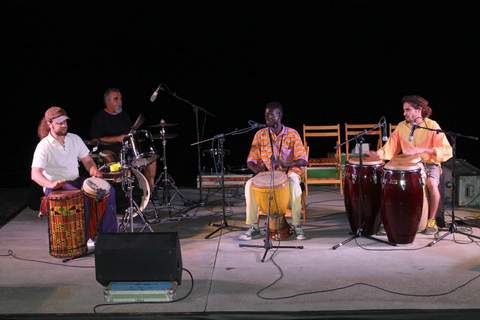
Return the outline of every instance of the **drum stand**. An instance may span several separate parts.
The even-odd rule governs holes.
[[[167,140],[165,137],[165,129],[162,127],[160,131],[160,134],[162,142],[162,154],[163,170],[155,182],[154,186],[153,191],[157,188],[161,189],[162,198],[161,207],[165,207],[168,211],[169,217],[171,217],[171,213],[174,209],[172,203],[177,195],[183,200],[184,204],[190,201],[186,199],[186,198],[180,191],[177,187],[173,179],[169,173],[167,169],[166,150],[166,144]]]
[[[388,241],[383,240],[373,237],[369,235],[365,235],[362,226],[363,222],[360,218],[359,226],[352,236],[333,246],[332,249],[335,250],[347,243],[357,238],[362,237],[373,240],[393,246],[396,246],[396,244]],[[386,125],[386,121],[381,121],[377,126],[370,129],[362,132],[358,135],[347,141],[349,142],[355,140],[359,147],[359,164],[361,168],[363,165],[363,152],[362,148],[364,141],[363,136],[368,133],[379,128],[381,126]],[[358,208],[362,208],[362,202],[361,198],[364,194],[362,190],[362,183],[359,183],[359,191],[358,204]],[[339,148],[347,142],[343,142],[334,148]]]
[[[253,247],[264,248],[265,250],[264,254],[260,262],[264,262],[267,254],[269,250],[273,248],[277,249],[282,248],[301,249],[305,248],[301,245],[302,246],[273,246],[272,242],[270,238],[270,230],[269,230],[271,215],[271,205],[273,201],[274,195],[273,189],[274,183],[274,170],[272,170],[271,173],[270,185],[269,196],[269,202],[267,216],[265,237],[263,246],[261,245],[239,244],[239,247]],[[275,159],[273,153],[271,161],[273,165]]]
[[[128,147],[125,141],[122,146],[121,155],[121,163],[124,170],[124,178],[122,183],[122,187],[129,201],[129,206],[126,210],[119,228],[120,231],[127,232],[130,228],[130,232],[134,232],[134,225],[133,221],[135,211],[142,221],[143,222],[143,226],[140,230],[142,233],[147,227],[151,233],[153,230],[145,217],[143,213],[139,208],[137,204],[133,200],[133,195],[132,191],[134,187],[133,184],[134,179],[131,175],[130,166],[126,160],[126,152]]]
[[[458,230],[457,226],[457,222],[455,219],[455,204],[456,200],[455,196],[456,192],[456,178],[455,174],[456,158],[456,138],[457,136],[473,140],[479,140],[479,137],[467,136],[452,132],[445,132],[441,130],[437,129],[433,129],[422,127],[416,126],[419,128],[438,132],[436,133],[444,132],[451,138],[452,150],[453,157],[452,158],[453,162],[452,167],[452,178],[451,201],[451,223],[447,232],[440,236],[436,239],[429,243],[428,246],[432,246],[446,237],[451,234],[458,233],[465,235],[470,238],[480,239],[480,237],[463,232]]]

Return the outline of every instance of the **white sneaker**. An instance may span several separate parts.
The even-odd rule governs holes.
[[[303,228],[299,225],[295,226],[294,225],[294,230],[296,237],[297,240],[305,240],[306,238],[306,236],[304,234]]]
[[[239,240],[246,241],[247,241],[261,237],[261,233],[259,227],[254,225],[251,225],[248,231],[243,234],[239,237]]]

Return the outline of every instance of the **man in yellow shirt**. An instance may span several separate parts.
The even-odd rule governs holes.
[[[300,184],[300,179],[302,172],[301,167],[307,166],[307,154],[300,136],[296,130],[282,124],[283,112],[283,106],[278,102],[271,102],[266,105],[265,112],[266,127],[257,131],[251,145],[250,151],[247,160],[247,167],[256,174],[262,172],[276,170],[282,171],[287,174],[289,182],[289,190],[292,213],[292,222],[294,229],[296,239],[301,240],[306,239],[303,229],[300,224],[301,206],[301,198],[302,192]],[[261,236],[258,221],[258,205],[252,193],[251,185],[253,180],[251,179],[245,184],[246,214],[246,224],[250,225],[249,230],[244,234],[240,236],[240,240],[251,240]]]
[[[404,121],[400,122],[384,146],[380,149],[376,151],[370,152],[370,156],[376,156],[385,160],[390,160],[396,155],[401,154],[419,156],[424,164],[427,178],[426,182],[429,211],[427,226],[423,233],[430,235],[435,233],[439,230],[436,224],[435,216],[439,206],[440,200],[439,183],[441,172],[441,163],[446,161],[452,157],[452,148],[444,133],[422,129],[412,129],[412,125],[434,129],[440,129],[438,123],[428,117],[433,113],[428,101],[422,97],[417,95],[409,95],[402,98]]]

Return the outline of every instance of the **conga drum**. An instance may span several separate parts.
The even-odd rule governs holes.
[[[389,241],[398,244],[408,244],[414,241],[422,215],[423,201],[424,195],[421,168],[420,164],[402,164],[398,162],[390,162],[384,166],[384,171],[382,181],[382,198],[381,215],[386,233]]]
[[[292,232],[285,218],[285,214],[288,207],[290,194],[289,189],[289,184],[287,175],[283,172],[279,171],[260,172],[252,179],[252,191],[259,209],[266,214],[270,213],[269,230],[270,238],[274,240],[282,240],[288,238]],[[272,196],[270,202],[270,194]]]
[[[83,192],[85,196],[85,205],[87,206],[89,215],[88,216],[87,237],[92,240],[94,240],[98,232],[98,229],[100,229],[108,198],[110,191],[110,184],[106,181],[100,178],[96,177],[91,177],[84,180],[82,188]]]
[[[55,191],[50,193],[47,198],[48,216],[49,248],[50,255],[61,258],[68,257],[76,257],[84,255],[87,251],[87,242],[85,236],[84,198],[81,190],[74,190],[70,191]]]
[[[380,160],[374,160],[366,157],[361,166],[358,159],[350,159],[345,166],[344,191],[344,198],[345,206],[351,230],[355,234],[361,229],[363,235],[369,235],[376,234],[379,229],[381,221],[380,211],[381,203],[382,186],[381,182],[383,170],[384,162]]]

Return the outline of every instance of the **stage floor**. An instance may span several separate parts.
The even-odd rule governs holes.
[[[216,229],[208,223],[221,221],[223,206],[218,194],[209,193],[209,200],[205,206],[169,215],[164,209],[157,209],[160,222],[151,225],[155,231],[177,231],[180,239],[183,264],[193,275],[194,285],[192,293],[180,302],[169,303],[105,306],[97,308],[97,312],[169,312],[284,311],[413,309],[476,309],[480,304],[480,243],[455,232],[431,247],[425,247],[434,237],[417,233],[414,243],[392,247],[363,237],[353,240],[336,250],[331,247],[349,237],[350,228],[346,217],[343,198],[335,188],[311,188],[308,200],[308,216],[304,227],[307,240],[282,241],[280,245],[303,245],[304,249],[270,249],[263,264],[260,260],[265,252],[264,248],[240,248],[238,238],[241,232],[225,228],[207,240],[203,238]],[[49,255],[47,220],[38,218],[36,212],[26,208],[0,230],[0,309],[2,314],[35,313],[92,313],[95,305],[104,303],[104,289],[95,279],[95,260],[93,255],[65,263]],[[244,204],[241,194],[228,192],[225,209],[228,225],[244,227]],[[456,208],[455,212],[458,217],[479,224],[480,212],[472,209]],[[188,292],[193,282],[184,271],[182,280],[175,297],[180,299]],[[182,190],[185,196],[193,201],[198,195],[198,190]],[[467,228],[462,224],[459,229],[480,236],[480,228]],[[142,267],[133,261],[131,273],[142,273]],[[246,243],[263,245],[263,238]],[[146,216],[155,216],[150,209]],[[445,220],[450,221],[449,210]]]

